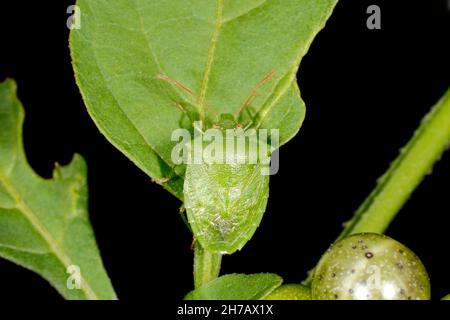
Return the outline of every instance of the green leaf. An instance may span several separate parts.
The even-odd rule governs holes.
[[[257,300],[264,299],[267,295],[280,286],[282,282],[282,278],[275,274],[262,273],[249,275],[241,274],[228,274],[209,282],[200,288],[190,292],[185,298],[187,300]]]
[[[241,115],[255,127],[280,129],[280,144],[286,143],[298,132],[306,111],[296,81],[296,72],[314,37],[324,25],[338,0],[193,0],[189,1],[171,0],[158,1],[138,0],[93,1],[81,0],[76,2],[81,9],[81,28],[71,31],[71,51],[76,78],[89,113],[106,138],[151,177],[179,198],[183,198],[183,180],[185,167],[173,165],[170,152],[176,143],[171,140],[172,131],[181,127],[192,130],[192,119],[203,119],[207,124],[217,120],[216,113],[234,113],[251,93],[253,88],[273,69],[277,73],[256,90],[258,95]],[[191,90],[194,96],[174,84],[161,80],[161,76],[168,76]],[[178,102],[190,114],[190,120],[174,103]]]
[[[265,300],[311,300],[311,291],[308,287],[298,284],[288,284],[280,286],[276,289],[265,298]]]
[[[446,296],[441,299],[442,300],[450,300],[450,294]]]
[[[0,256],[38,273],[47,280],[67,299],[116,299],[115,294],[101,261],[87,214],[87,204],[86,165],[81,156],[75,155],[72,162],[64,167],[56,166],[51,180],[46,180],[40,177],[29,167],[23,150],[22,137],[22,128],[24,113],[22,106],[16,96],[16,84],[12,79],[0,84],[0,166]],[[70,289],[67,285],[70,276],[68,266],[79,266],[81,278],[81,289]]]

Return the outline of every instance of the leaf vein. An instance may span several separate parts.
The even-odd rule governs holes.
[[[12,182],[9,178],[0,176],[0,182],[5,188],[5,189],[15,201],[17,203],[17,207],[23,214],[34,228],[43,238],[48,244],[50,249],[58,259],[62,263],[65,268],[73,264],[69,256],[66,255],[52,235],[48,230],[39,220],[39,219],[30,207],[26,203],[14,186]],[[89,299],[98,300],[98,298],[96,294],[84,278],[81,284],[82,289],[86,295]]]
[[[212,65],[213,64],[216,45],[222,24],[223,9],[224,5],[224,0],[218,0],[216,19],[212,36],[210,42],[207,59],[202,82],[200,94],[198,99],[200,120],[204,123],[205,115],[205,100],[209,82]]]
[[[240,13],[237,16],[231,17],[227,19],[223,19],[222,23],[225,24],[232,21],[242,18],[250,14],[254,11],[258,9],[264,5],[267,1],[268,0],[265,0],[256,6],[247,10],[247,11]]]

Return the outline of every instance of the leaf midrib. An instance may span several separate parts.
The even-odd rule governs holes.
[[[200,120],[204,123],[205,117],[205,103],[206,95],[208,88],[212,66],[214,59],[215,52],[217,40],[223,23],[223,18],[222,20],[224,5],[224,0],[217,0],[217,7],[215,23],[213,33],[210,41],[205,69],[198,101],[199,109]]]
[[[50,250],[63,265],[66,270],[68,266],[73,265],[73,263],[70,258],[66,255],[52,235],[44,225],[39,220],[37,216],[22,198],[12,182],[7,176],[0,175],[0,183],[14,200],[16,204],[16,208],[20,210],[33,227],[42,237],[47,243]],[[98,300],[99,298],[84,278],[82,278],[81,285],[81,289],[85,294],[88,299],[94,300]]]

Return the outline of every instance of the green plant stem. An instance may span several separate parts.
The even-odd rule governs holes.
[[[379,180],[377,186],[359,208],[352,219],[348,222],[337,240],[344,238],[352,234],[366,232],[383,233],[424,177],[431,172],[433,166],[441,157],[450,144],[450,87],[445,94],[423,119],[420,126],[406,146],[402,148],[400,154],[387,171]],[[304,283],[309,284],[312,277],[312,272]]]
[[[338,239],[343,238],[351,234],[367,232],[383,233],[424,177],[431,172],[433,166],[441,157],[450,144],[450,88],[439,101],[425,117],[413,137],[401,151],[398,157],[379,181],[377,186],[357,211],[354,216],[347,224]]]
[[[208,251],[201,247],[200,243],[198,241],[195,243],[194,260],[194,285],[196,289],[201,287],[205,284],[217,278],[220,272],[222,256],[220,253],[215,253]]]

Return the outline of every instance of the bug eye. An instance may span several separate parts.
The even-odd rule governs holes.
[[[237,124],[236,128],[241,129],[243,128],[243,125],[241,124]]]

